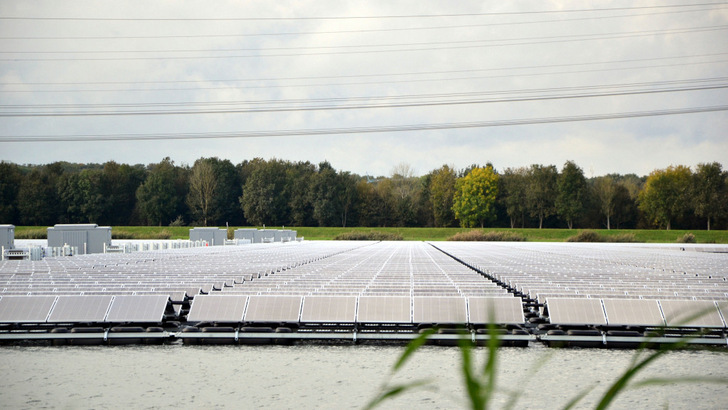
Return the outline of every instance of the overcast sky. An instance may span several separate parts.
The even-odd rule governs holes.
[[[218,156],[236,163],[256,157],[317,162],[328,160],[337,169],[372,175],[387,175],[400,163],[409,164],[419,176],[446,163],[457,168],[492,162],[498,170],[536,163],[561,166],[572,159],[591,177],[615,172],[645,175],[657,168],[717,161],[728,167],[728,4],[679,1],[395,1],[215,1],[116,1],[0,1],[0,160],[37,164],[56,161],[154,163],[169,155],[176,163],[192,164],[199,157]]]

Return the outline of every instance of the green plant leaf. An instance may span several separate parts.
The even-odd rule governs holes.
[[[426,330],[408,344],[405,350],[393,367],[393,372],[395,372],[401,368],[415,351],[425,344],[428,338],[438,330],[436,328],[432,328]]]
[[[405,384],[396,385],[391,387],[376,397],[371,401],[363,408],[367,409],[373,409],[384,401],[393,398],[411,390],[424,387],[432,383],[432,379],[424,379]]]

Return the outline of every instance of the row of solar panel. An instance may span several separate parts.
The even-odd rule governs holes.
[[[511,297],[496,297],[492,298],[379,296],[252,296],[200,295],[194,299],[187,320],[191,322],[260,322],[325,323],[463,323],[484,324],[492,321],[505,324],[513,323],[520,324],[524,323],[523,307],[519,298]]]
[[[160,323],[168,307],[169,297],[165,295],[114,296],[110,295],[102,296],[3,296],[0,300],[0,323],[95,323],[108,322],[112,323],[139,322]]]
[[[553,298],[549,297],[546,302],[549,319],[552,324],[569,325],[643,326],[695,327],[708,328],[728,328],[728,301],[719,302],[714,301],[668,300],[636,300]]]
[[[728,255],[680,251],[672,248],[622,245],[606,246],[602,244],[522,244],[460,243],[446,242],[435,244],[440,248],[539,302],[544,303],[546,297],[558,295],[571,297],[645,299],[728,300]]]
[[[200,295],[194,299],[187,320],[191,322],[244,322],[365,323],[486,323],[493,321],[500,323],[525,323],[520,299],[512,297],[492,298],[434,297],[348,297],[326,296],[246,296]],[[168,306],[166,296],[7,296],[0,298],[0,323],[33,323],[160,322]]]

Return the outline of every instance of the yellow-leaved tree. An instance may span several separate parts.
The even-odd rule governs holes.
[[[453,203],[453,210],[462,227],[484,227],[486,222],[494,220],[496,216],[495,205],[496,198],[498,191],[498,176],[490,165],[484,168],[475,167],[465,176],[456,181]]]

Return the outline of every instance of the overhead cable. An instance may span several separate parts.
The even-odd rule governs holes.
[[[632,112],[554,117],[485,121],[448,123],[397,125],[312,129],[220,132],[202,133],[133,134],[58,135],[30,136],[0,136],[0,142],[4,143],[15,142],[27,143],[32,142],[69,142],[80,141],[89,142],[102,141],[181,140],[200,139],[204,140],[217,139],[260,138],[302,136],[403,132],[495,127],[558,123],[607,120],[713,112],[728,111],[728,105]]]

